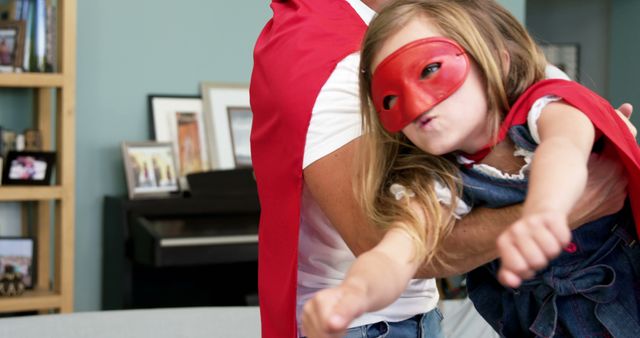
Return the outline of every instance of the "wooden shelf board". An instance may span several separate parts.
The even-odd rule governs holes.
[[[9,297],[0,297],[0,313],[7,312],[12,312],[36,310],[40,310],[60,308],[62,303],[62,296],[51,291],[39,290],[30,290],[19,296]]]
[[[0,73],[0,87],[62,87],[64,82],[64,76],[59,73]]]
[[[58,186],[37,186],[39,187],[31,186],[0,186],[0,201],[29,201],[44,200],[59,199],[62,197],[63,193],[62,187]]]

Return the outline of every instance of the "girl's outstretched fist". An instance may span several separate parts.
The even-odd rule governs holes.
[[[309,338],[336,338],[343,337],[348,326],[352,321],[364,313],[366,306],[366,293],[364,289],[354,285],[350,285],[344,283],[337,287],[323,290],[315,294],[315,296],[306,302],[303,309],[302,320],[303,335]]]
[[[558,256],[571,239],[571,233],[567,221],[567,216],[559,212],[544,212],[527,214],[513,224],[497,238],[497,246],[501,260],[501,265],[498,277],[499,282],[508,287],[515,288],[519,287],[523,280],[533,277],[537,271],[547,266],[550,260]]]

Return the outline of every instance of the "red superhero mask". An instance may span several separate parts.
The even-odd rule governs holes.
[[[433,37],[414,41],[403,46],[383,60],[375,70],[372,80],[372,99],[383,126],[388,132],[397,132],[455,92],[463,83],[469,71],[469,60],[463,48],[452,40],[440,37]]]

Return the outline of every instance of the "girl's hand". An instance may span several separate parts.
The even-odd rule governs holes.
[[[522,280],[533,277],[537,271],[547,266],[549,261],[559,255],[563,247],[570,243],[571,235],[566,215],[558,212],[529,213],[513,224],[497,238],[497,246],[501,260],[501,266],[498,275],[498,280],[507,287],[516,288],[521,284]]]
[[[303,308],[302,321],[302,334],[309,338],[336,338],[343,337],[348,326],[353,320],[363,314],[366,306],[366,293],[364,289],[356,286],[344,283],[337,287],[323,290],[316,293],[315,296],[306,302]]]

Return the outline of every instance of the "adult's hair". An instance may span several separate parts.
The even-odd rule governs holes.
[[[450,156],[431,156],[414,145],[401,133],[388,133],[381,124],[371,98],[372,62],[387,39],[414,19],[427,20],[445,36],[459,43],[468,54],[470,60],[477,65],[486,87],[488,116],[492,135],[496,136],[500,123],[511,106],[524,91],[534,83],[544,78],[545,58],[524,27],[504,8],[492,0],[398,0],[384,7],[372,21],[365,36],[361,52],[360,93],[363,121],[363,135],[359,153],[355,184],[356,194],[370,221],[379,226],[386,227],[398,226],[405,227],[418,245],[417,258],[425,257],[428,262],[435,258],[436,249],[453,228],[455,201],[460,194],[461,188],[457,165]],[[452,192],[452,206],[442,206],[435,193],[434,181],[442,184]],[[414,192],[416,197],[396,199],[388,190],[392,183],[400,184]],[[410,209],[410,203],[417,203],[423,207],[426,224]]]

